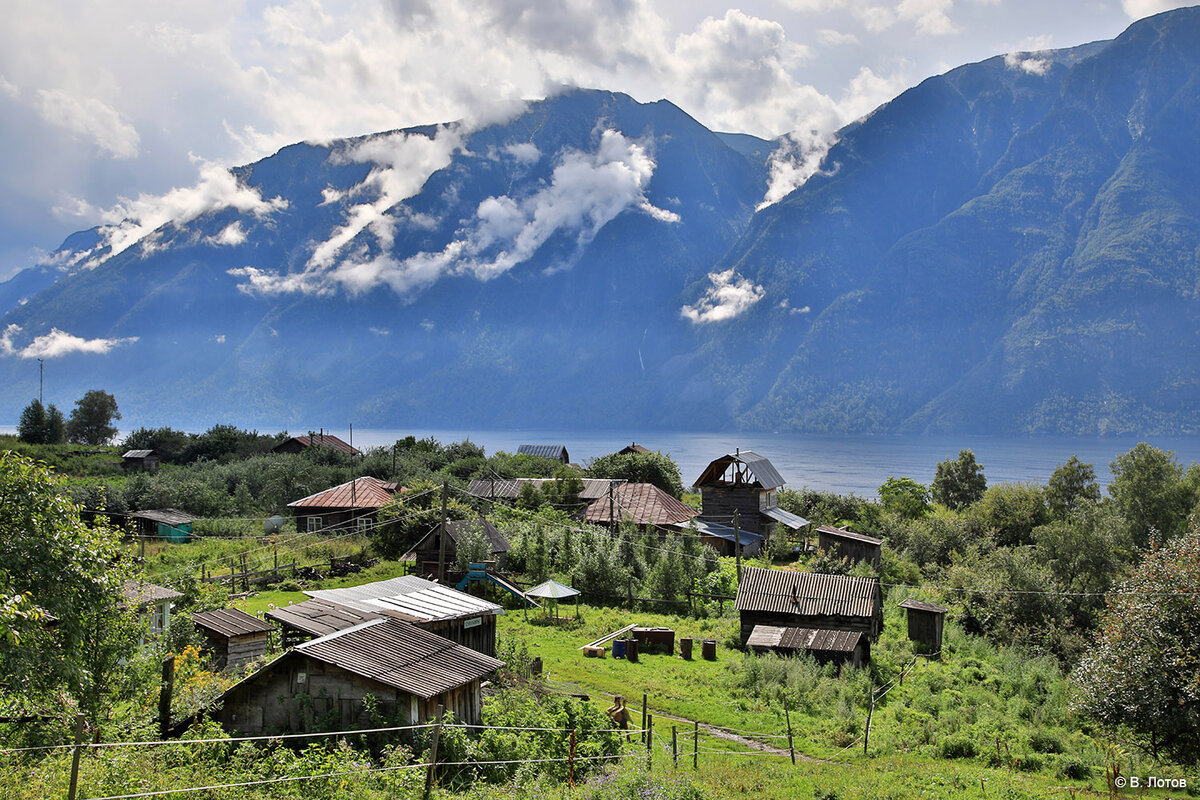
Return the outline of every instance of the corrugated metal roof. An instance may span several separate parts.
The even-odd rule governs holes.
[[[176,509],[163,509],[147,510],[132,512],[129,516],[134,519],[144,520],[176,526],[195,522],[197,518]]]
[[[331,434],[317,434],[310,436],[300,436],[292,437],[274,448],[274,450],[279,450],[294,441],[301,446],[306,448],[311,446],[326,447],[351,455],[361,455],[361,451],[342,440],[338,437]]]
[[[132,449],[125,452],[121,457],[125,459],[131,459],[144,458],[154,453],[154,450],[150,449]]]
[[[265,613],[266,617],[314,636],[322,636],[352,627],[366,621],[383,618],[378,614],[342,606],[320,599],[310,599],[302,602],[269,610]]]
[[[696,517],[691,522],[700,534],[717,537],[729,542],[734,543],[734,531],[732,527],[709,521]],[[750,532],[744,529],[738,529],[738,537],[743,547],[761,542],[765,539],[761,534]]]
[[[522,454],[561,461],[565,463],[569,462],[569,456],[566,448],[562,445],[539,445],[523,444],[518,447],[518,454]]]
[[[798,530],[810,524],[808,520],[786,511],[777,507],[772,507],[761,511],[764,515],[779,522],[785,526],[793,530]]]
[[[863,634],[859,632],[776,626],[756,625],[746,643],[749,648],[759,647],[782,650],[820,652],[852,653],[860,642]]]
[[[225,608],[195,614],[191,617],[195,625],[228,637],[259,633],[271,632],[272,628],[270,624],[239,609]]]
[[[292,508],[347,509],[377,509],[390,502],[401,488],[396,482],[386,482],[370,476],[363,476],[287,504]]]
[[[637,525],[673,525],[685,523],[698,513],[651,483],[625,483],[614,487],[611,505],[607,494],[593,501],[584,512],[584,519],[590,522],[608,524],[614,515],[617,520],[630,519]]]
[[[523,484],[530,483],[540,489],[543,485],[557,479],[549,478],[518,478],[514,479],[492,478],[483,478],[470,481],[468,493],[482,498],[513,499],[518,497]],[[579,495],[580,500],[589,502],[602,497],[607,497],[610,485],[617,486],[623,484],[625,480],[590,478],[582,478],[583,488]]]
[[[398,620],[375,620],[297,646],[296,650],[313,659],[334,665],[361,676],[427,699],[483,678],[502,666],[503,662]]]
[[[883,544],[883,540],[831,526],[823,525],[816,529],[820,533],[839,538],[880,546]]]
[[[752,451],[739,451],[734,454],[728,454],[711,462],[693,485],[700,486],[724,482],[723,477],[731,464],[740,464],[748,470],[753,480],[753,484],[765,489],[781,488],[786,482],[768,459]]]
[[[751,567],[745,567],[736,596],[735,607],[740,611],[794,614],[802,616],[836,615],[856,617],[873,617],[879,609],[880,586],[877,578],[799,572]]]
[[[135,603],[139,606],[182,598],[183,594],[172,589],[137,580],[127,580],[122,585],[121,594],[127,601]]]
[[[899,607],[913,610],[944,614],[948,612],[948,609],[939,605],[925,601],[910,598],[899,603]]]
[[[306,591],[309,596],[362,611],[377,613],[398,613],[415,621],[426,622],[455,619],[481,615],[497,615],[503,613],[502,606],[415,576],[404,576],[399,578],[349,588]]]

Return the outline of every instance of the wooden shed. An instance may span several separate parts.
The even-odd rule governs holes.
[[[850,664],[856,667],[867,663],[870,658],[870,642],[862,632],[756,625],[745,643],[750,650],[760,653],[771,651],[784,655],[794,655],[802,652],[807,653],[820,663]]]
[[[874,641],[882,630],[882,592],[879,580],[874,578],[746,567],[739,583],[735,604],[741,618],[741,641],[745,646],[755,626],[761,625],[859,632]]]
[[[455,520],[447,523],[447,539],[445,547],[445,563],[452,568],[457,556],[459,544],[474,531],[481,533],[488,542],[490,559],[498,570],[504,570],[507,554],[510,548],[509,543],[502,533],[491,523],[482,516],[475,520]],[[437,525],[404,555],[405,560],[411,557],[417,564],[419,571],[424,574],[435,573],[439,559],[441,544],[441,525]]]
[[[877,570],[880,564],[883,540],[831,526],[823,525],[817,528],[818,538],[818,549],[831,553],[838,557],[852,562],[867,561]]]
[[[159,456],[151,449],[131,449],[122,454],[122,468],[127,471],[145,471],[154,472],[158,470],[160,465]]]
[[[206,638],[206,651],[210,654],[216,669],[235,669],[267,653],[272,625],[239,609],[227,608],[193,614],[192,621]]]
[[[377,521],[379,509],[391,502],[397,493],[403,491],[403,487],[394,482],[388,482],[369,476],[358,478],[287,504],[296,519],[297,531],[312,532],[335,529],[355,529],[365,532],[373,528]]]
[[[376,619],[300,644],[227,690],[213,706],[212,715],[230,734],[247,736],[313,730],[319,727],[347,730],[366,728],[373,723],[366,701],[368,694],[383,717],[404,724],[420,724],[434,717],[439,703],[461,723],[479,725],[482,701],[481,682],[504,663],[395,619]]]
[[[776,530],[781,527],[789,531],[801,531],[809,521],[777,507],[777,491],[784,486],[784,479],[767,458],[751,451],[739,451],[728,454],[711,462],[693,485],[700,490],[702,509],[699,517],[726,526],[732,526],[735,512],[739,529],[759,534],[769,541]]]
[[[948,609],[939,605],[916,599],[905,599],[898,606],[906,610],[909,639],[921,646],[920,651],[930,654],[941,653],[944,622]]]
[[[176,509],[167,508],[165,509],[155,509],[132,512],[129,517],[134,523],[137,535],[144,537],[155,537],[177,542],[185,542],[190,540],[193,530],[193,525],[197,518]]]

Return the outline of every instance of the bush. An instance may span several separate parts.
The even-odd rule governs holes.
[[[962,734],[944,738],[940,745],[940,752],[943,758],[952,759],[974,758],[978,753],[975,741]]]

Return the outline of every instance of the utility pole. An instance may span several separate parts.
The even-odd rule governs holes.
[[[439,534],[439,544],[438,577],[439,583],[444,581],[445,558],[447,529],[447,507],[448,481],[444,481],[442,489],[441,510],[441,514]]]
[[[42,358],[38,358],[39,368],[39,404],[44,405],[43,393],[44,385],[44,361]]]
[[[733,515],[733,524],[735,537],[734,537],[736,561],[736,569],[737,577],[740,582],[742,575],[741,555],[742,547],[740,540],[739,517],[739,511],[735,509]]]

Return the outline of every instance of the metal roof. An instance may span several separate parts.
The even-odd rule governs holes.
[[[805,650],[811,652],[825,652],[852,653],[863,637],[862,632],[756,625],[746,643],[748,647],[761,647],[782,650]]]
[[[798,530],[810,524],[808,520],[777,507],[772,507],[761,511],[762,514],[772,519],[793,530]]]
[[[365,621],[381,619],[382,615],[338,605],[321,599],[310,599],[302,602],[269,610],[265,613],[266,617],[287,626],[315,636],[322,636],[357,625]]]
[[[373,620],[351,628],[300,644],[293,650],[321,662],[334,665],[361,676],[427,699],[483,678],[503,666],[502,662],[437,635],[397,620]]]
[[[518,497],[523,484],[530,483],[540,489],[544,484],[557,480],[553,478],[518,478],[514,479],[494,478],[479,478],[471,481],[468,488],[470,494],[483,498],[512,499]],[[624,484],[625,480],[615,479],[582,478],[583,488],[579,495],[580,500],[591,501],[601,497],[607,497],[609,487]]]
[[[176,509],[163,509],[147,510],[132,512],[129,516],[134,519],[145,520],[175,526],[196,522],[197,518]]]
[[[351,455],[361,455],[361,451],[342,440],[338,437],[331,434],[319,434],[291,437],[272,449],[279,450],[294,442],[305,448],[312,446],[327,447]]]
[[[144,458],[155,453],[153,449],[132,449],[125,452],[122,456],[123,459],[133,459]]]
[[[676,525],[684,523],[696,516],[696,511],[654,485],[647,483],[625,483],[614,487],[611,504],[607,495],[592,501],[584,512],[584,519],[589,522],[609,524],[615,515],[617,521],[627,518],[640,525]]]
[[[225,608],[195,614],[192,616],[193,624],[227,637],[269,632],[273,629],[270,624],[239,609]]]
[[[523,444],[518,447],[518,454],[522,454],[562,461],[565,463],[569,461],[569,456],[566,448],[562,445],[539,445]]]
[[[882,546],[883,540],[831,526],[823,525],[817,528],[818,533],[834,537],[878,546]]]
[[[411,620],[421,622],[449,620],[482,615],[498,615],[504,612],[499,605],[415,576],[404,576],[399,578],[349,588],[306,591],[309,596],[359,610],[378,614],[398,613]]]
[[[386,482],[371,476],[363,476],[287,504],[292,508],[337,509],[377,509],[389,503],[401,488],[396,482]]]
[[[697,517],[690,521],[699,534],[720,538],[731,543],[735,541],[733,528]],[[744,529],[738,529],[738,537],[743,547],[764,541],[764,536],[760,534],[751,532]]]
[[[121,591],[122,595],[127,601],[136,603],[139,607],[160,602],[182,598],[183,594],[172,589],[137,580],[127,580],[122,585]]]
[[[580,591],[569,586],[560,583],[551,579],[525,591],[526,596],[550,599],[563,599],[580,595]]]
[[[939,605],[925,601],[910,598],[899,603],[899,607],[912,610],[944,614],[948,612],[948,609]]]
[[[784,479],[767,458],[752,451],[738,451],[734,454],[728,454],[711,462],[693,485],[698,486],[722,483],[729,483],[722,478],[730,466],[734,464],[741,465],[745,470],[739,469],[735,483],[747,483],[766,489],[781,488],[785,483]],[[746,481],[746,470],[753,481]]]
[[[877,578],[810,573],[752,567],[745,567],[738,588],[735,607],[740,611],[779,613],[807,616],[837,615],[855,617],[873,617],[880,608],[880,584]]]

